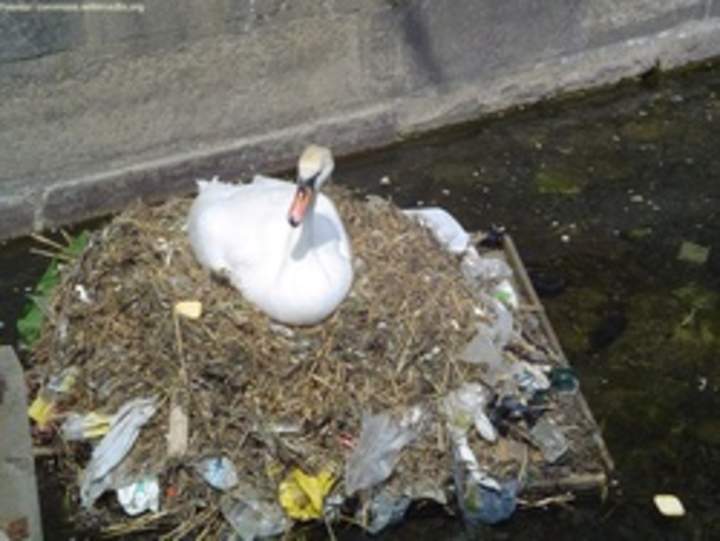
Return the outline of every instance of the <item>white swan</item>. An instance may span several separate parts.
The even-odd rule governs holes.
[[[333,172],[334,162],[329,149],[311,144],[299,158],[297,184],[257,175],[251,184],[235,185],[216,181],[198,181],[199,193],[190,210],[188,221],[189,238],[196,258],[204,267],[228,277],[233,286],[240,290],[243,296],[275,320],[286,324],[307,325],[318,323],[330,315],[348,294],[353,278],[350,242],[338,213],[331,200],[318,192]]]

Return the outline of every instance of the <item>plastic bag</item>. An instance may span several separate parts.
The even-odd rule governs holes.
[[[438,207],[429,207],[427,208],[403,210],[403,213],[417,220],[424,226],[429,228],[438,242],[446,249],[453,254],[462,254],[467,248],[470,241],[470,237],[468,233],[450,213],[443,209]]]
[[[316,475],[308,475],[298,468],[294,468],[286,478],[279,484],[278,497],[280,503],[290,518],[301,520],[310,520],[323,517],[324,511],[324,502],[325,498],[335,483],[335,477],[329,469],[325,469]]]
[[[413,407],[399,420],[394,419],[389,413],[385,412],[375,415],[363,415],[361,433],[356,446],[346,463],[345,474],[345,489],[348,496],[359,490],[366,489],[382,482],[390,476],[398,460],[403,448],[417,437],[423,416],[422,410],[418,407]]]
[[[490,442],[495,442],[497,438],[497,432],[485,413],[485,409],[490,400],[489,393],[482,385],[475,383],[465,383],[461,387],[450,393],[443,399],[443,407],[449,428],[458,434],[466,434],[470,427],[474,426],[481,437]]]
[[[243,483],[235,489],[232,495],[225,496],[221,502],[221,511],[223,515],[243,541],[253,541],[259,538],[265,538],[279,535],[291,527],[292,523],[285,515],[278,503],[265,500],[257,492],[254,488]]]
[[[465,252],[460,265],[461,271],[466,280],[472,284],[480,283],[497,282],[511,278],[513,274],[511,267],[503,260],[497,257],[482,257],[473,246],[469,246]]]
[[[82,503],[85,508],[91,507],[99,496],[111,486],[108,476],[114,468],[120,464],[133,446],[139,435],[140,429],[152,416],[156,410],[156,398],[139,398],[131,401],[122,406],[114,416],[111,428],[93,451],[91,459],[83,474],[80,491]]]
[[[220,457],[212,457],[206,458],[194,464],[195,469],[203,478],[206,482],[214,488],[225,491],[230,490],[238,484],[238,476],[234,465],[226,456]]]

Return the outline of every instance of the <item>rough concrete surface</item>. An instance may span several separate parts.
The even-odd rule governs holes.
[[[18,541],[26,539],[41,540],[42,536],[38,497],[27,412],[27,400],[22,368],[13,351],[9,346],[0,346],[0,540],[3,534],[12,541]]]
[[[548,97],[564,91],[609,84],[644,71],[658,62],[668,67],[720,55],[720,0],[518,0],[459,2],[444,0],[156,0],[136,3],[144,7],[144,13],[52,12],[0,13],[0,238],[15,235],[33,228],[58,225],[118,209],[136,197],[157,198],[191,190],[195,176],[250,174],[255,169],[270,170],[289,165],[300,148],[310,139],[330,145],[340,154],[381,146],[405,134],[472,119],[487,112]]]

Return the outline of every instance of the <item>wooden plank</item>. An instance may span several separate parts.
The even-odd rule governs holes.
[[[564,479],[550,482],[539,479],[531,482],[527,489],[533,490],[546,491],[550,488],[574,491],[596,488],[604,491],[607,484],[609,476],[614,469],[614,462],[602,437],[599,426],[594,417],[584,396],[578,390],[577,402],[581,409],[584,417],[588,419],[594,428],[592,438],[602,462],[603,472],[595,474],[571,475]],[[544,332],[548,338],[550,344],[557,354],[564,365],[569,367],[570,365],[544,308],[534,288],[514,243],[510,235],[504,235],[503,247],[506,259],[513,271],[522,297],[528,299],[531,306],[539,319]]]

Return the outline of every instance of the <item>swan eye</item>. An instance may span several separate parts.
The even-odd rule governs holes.
[[[302,187],[306,187],[314,190],[315,188],[316,181],[319,175],[319,172],[305,179],[299,178],[298,180],[298,184]]]

